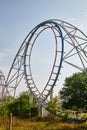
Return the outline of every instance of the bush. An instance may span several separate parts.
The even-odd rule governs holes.
[[[1,104],[0,107],[0,115],[3,115],[1,116],[9,114],[8,104],[4,103],[5,104]]]

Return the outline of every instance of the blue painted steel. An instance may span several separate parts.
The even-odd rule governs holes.
[[[55,78],[51,88],[49,92],[46,96],[45,99],[47,98],[54,87],[58,78],[62,65],[63,56],[64,52],[64,42],[63,35],[60,25],[58,23],[51,20],[49,21],[44,22],[44,24],[49,23],[54,24],[57,29],[58,29],[61,39],[62,46],[61,53],[61,57],[58,71]]]
[[[52,90],[55,85],[57,80],[62,66],[62,62],[64,50],[64,41],[62,32],[61,27],[58,23],[52,20],[48,20],[48,21],[43,22],[38,25],[31,31],[32,33],[26,45],[26,47],[24,53],[25,58],[24,59],[24,70],[26,79],[27,81],[27,75],[26,77],[27,74],[25,64],[26,66],[26,54],[28,47],[29,43],[31,40],[34,34],[38,29],[40,27],[45,25],[46,24],[53,24],[55,26],[59,33],[61,38],[61,42],[62,46],[61,51],[61,55],[60,64],[58,65],[59,67],[55,78],[51,88],[48,93],[45,97],[44,99],[46,100],[49,95],[51,90]],[[38,100],[35,94],[32,92],[32,93],[37,100]],[[27,82],[29,85],[28,81]],[[31,88],[30,89],[31,91]]]

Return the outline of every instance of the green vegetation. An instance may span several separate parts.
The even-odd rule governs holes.
[[[71,76],[65,79],[64,87],[63,88],[60,92],[60,98],[62,101],[62,107],[66,109],[79,110],[79,109],[82,110],[87,110],[87,75],[84,73],[76,73]]]
[[[74,111],[83,110],[87,110],[87,77],[84,73],[78,72],[80,73],[76,73],[71,76],[66,78],[64,84],[64,86],[60,92],[60,94],[58,98],[57,96],[50,102],[48,102],[48,106],[47,109],[51,112],[55,114],[59,112],[58,111],[65,109],[76,110]],[[38,108],[36,108],[36,102],[34,98],[31,98],[31,96],[28,92],[24,92],[20,94],[17,98],[13,99],[13,97],[9,97],[9,101],[8,103],[5,103],[4,99],[2,104],[0,104],[0,115],[6,115],[10,113],[13,113],[13,116],[18,116],[24,118],[37,116],[38,114]],[[13,100],[10,101],[10,99],[11,99]]]
[[[10,114],[11,112],[13,116],[12,126],[12,130],[20,130],[18,129],[25,130],[66,130],[87,130],[87,122],[86,124],[87,118],[87,112],[86,114],[87,108],[87,78],[85,74],[83,73],[76,73],[71,76],[66,78],[65,80],[63,89],[60,92],[60,94],[58,98],[57,96],[50,102],[48,102],[48,106],[47,109],[51,112],[55,114],[57,114],[60,116],[56,116],[52,114],[49,114],[49,116],[45,118],[42,118],[38,117],[38,113],[39,111],[37,107],[36,106],[36,100],[27,92],[22,92],[19,96],[14,99],[13,97],[7,97],[9,98],[9,102],[7,104],[4,99],[1,105],[0,103],[0,130],[9,130]],[[65,109],[68,109],[66,112]],[[10,100],[11,99],[13,100]],[[80,112],[77,112],[78,111]]]
[[[12,130],[87,130],[87,123],[77,123],[71,122],[67,123],[65,122],[57,121],[57,119],[53,120],[55,119],[51,120],[53,119],[49,120],[50,119],[46,120],[45,118],[45,120],[41,118],[39,120],[34,118],[30,120],[31,119],[22,119],[14,117],[13,116],[12,126]],[[0,130],[9,130],[9,118],[5,116],[6,117],[0,117]]]
[[[52,113],[56,114],[59,108],[59,100],[57,96],[53,99],[53,100],[48,103],[48,105],[47,110],[51,112]]]
[[[35,106],[36,102],[34,98],[33,98],[31,103],[30,101],[30,95],[26,92],[24,92],[20,94],[18,98],[17,96],[17,98],[13,100],[13,99],[9,102],[7,103],[3,102],[0,106],[0,115],[10,115],[8,114],[13,113],[13,116],[16,116],[24,118],[28,118],[29,116],[33,117],[31,116],[37,116],[38,112],[38,110]]]

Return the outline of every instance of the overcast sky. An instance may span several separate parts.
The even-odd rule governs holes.
[[[64,21],[68,22],[76,26],[80,29],[85,33],[87,34],[87,0],[0,0],[0,69],[5,75],[5,77],[8,73],[10,67],[16,54],[18,49],[26,36],[35,26],[43,21],[50,19],[60,19]]]

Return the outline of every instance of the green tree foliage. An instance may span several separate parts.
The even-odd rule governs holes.
[[[4,103],[5,104],[0,104],[0,115],[7,115],[9,112],[8,108],[8,104]]]
[[[13,115],[18,116],[22,116],[23,118],[24,115],[27,116],[29,109],[29,95],[26,93],[22,93],[20,96],[8,104],[8,108],[11,113],[13,113]]]
[[[31,102],[30,99],[31,101],[30,97],[31,98],[29,94],[27,92],[23,92],[23,94],[22,92],[18,98],[13,101],[15,102],[13,102],[8,105],[9,109],[10,113],[11,112],[16,116],[27,117],[31,116],[35,116],[37,112],[37,108],[34,106],[36,106],[36,102],[34,98],[33,98]]]
[[[54,98],[53,99],[53,100],[48,103],[48,105],[47,109],[51,112],[55,114],[56,114],[59,107],[59,100],[57,96]]]
[[[30,94],[28,92],[24,92],[20,94],[19,97],[18,97],[7,104],[4,103],[0,105],[0,114],[5,115],[5,112],[7,114],[11,113],[15,116],[25,117],[34,116],[38,113],[37,110],[38,109],[34,106],[36,106],[36,102],[34,98],[33,98],[31,102],[30,101]]]
[[[81,109],[87,109],[87,75],[84,73],[79,73],[81,72],[77,73],[76,73],[71,76],[66,78],[64,84],[64,86],[60,92],[60,98],[62,102],[62,107],[69,109],[76,109],[74,110]]]

